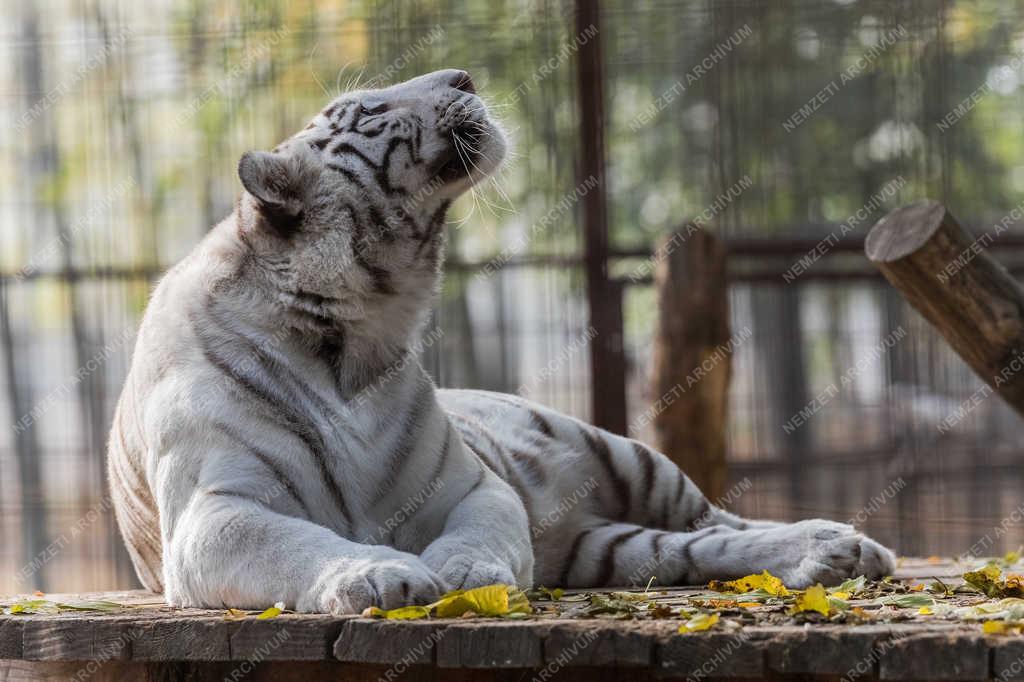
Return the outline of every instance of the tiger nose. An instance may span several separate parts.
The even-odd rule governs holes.
[[[456,71],[450,81],[450,86],[457,90],[472,94],[476,94],[476,89],[468,72],[459,70],[461,71]]]

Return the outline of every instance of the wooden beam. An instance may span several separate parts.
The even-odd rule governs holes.
[[[622,290],[619,283],[610,278],[608,273],[609,245],[606,202],[603,72],[600,26],[600,8],[597,0],[577,0],[575,16],[576,36],[590,36],[580,40],[576,78],[580,123],[580,155],[577,174],[578,186],[589,180],[595,185],[580,198],[583,223],[584,255],[590,323],[594,333],[590,348],[591,372],[592,422],[597,426],[625,436],[626,429],[626,372],[621,303]]]
[[[732,354],[720,352],[730,339],[730,331],[726,251],[721,241],[709,233],[691,226],[666,237],[657,252],[666,255],[659,261],[655,274],[659,311],[658,326],[654,343],[651,385],[666,407],[652,419],[658,448],[676,463],[710,499],[719,499],[725,492],[727,477],[725,438]]]
[[[923,200],[894,210],[881,219],[868,234],[865,246],[866,255],[915,308],[937,329],[969,366],[1019,413],[1024,417],[1024,288],[983,249],[993,238],[990,234],[976,238],[960,226],[944,206],[932,200]]]

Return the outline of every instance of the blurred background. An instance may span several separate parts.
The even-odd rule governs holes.
[[[517,392],[579,417],[656,443],[650,420],[660,408],[652,358],[659,313],[654,276],[658,241],[693,220],[728,249],[725,279],[732,374],[724,427],[728,506],[740,514],[787,519],[815,516],[851,520],[905,555],[999,554],[1024,543],[1021,421],[994,395],[951,424],[950,416],[983,385],[862,255],[863,238],[873,223],[893,207],[927,196],[944,202],[966,227],[980,234],[1024,208],[1024,3],[992,0],[659,0],[655,2],[526,0],[268,1],[262,2],[4,0],[0,56],[0,593],[119,588],[136,584],[113,521],[105,484],[105,440],[148,294],[157,278],[232,209],[239,187],[234,168],[245,150],[273,147],[354,82],[382,85],[446,66],[466,68],[514,138],[514,155],[497,181],[458,201],[449,227],[448,274],[423,361],[440,385]],[[1024,267],[1024,228],[1012,227],[994,239],[988,250],[1018,275]]]

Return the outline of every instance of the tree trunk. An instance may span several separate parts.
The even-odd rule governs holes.
[[[943,205],[931,200],[923,200],[895,210],[880,220],[867,236],[865,248],[868,257],[915,308],[937,329],[969,366],[1020,414],[1024,417],[1024,289],[1006,270],[981,248],[993,239],[987,234],[976,238],[960,226]]]
[[[716,499],[724,495],[727,478],[725,439],[731,359],[729,312],[725,248],[715,236],[689,225],[660,245],[657,254],[665,254],[656,270],[655,281],[659,305],[659,322],[654,345],[652,383],[659,411],[653,421],[658,447],[688,474],[709,498]]]

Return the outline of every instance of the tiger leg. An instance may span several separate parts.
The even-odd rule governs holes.
[[[684,472],[666,456],[643,443],[577,422],[576,433],[565,434],[576,439],[575,446],[587,454],[595,476],[602,484],[604,515],[615,520],[631,522],[642,526],[680,532],[691,531],[710,526],[721,525],[741,530],[772,528],[784,525],[777,522],[745,519],[723,509],[721,505],[736,500],[750,487],[748,479],[736,485],[720,500],[712,502]]]
[[[873,579],[891,572],[894,566],[892,553],[844,524],[815,520],[756,529],[739,529],[716,525],[688,532],[672,532],[624,523],[594,521],[580,530],[571,541],[561,563],[550,567],[540,582],[574,587],[645,586],[652,579],[657,586],[702,584],[712,579],[730,579],[767,570],[791,587],[802,588],[820,582],[829,586],[862,574]]]

